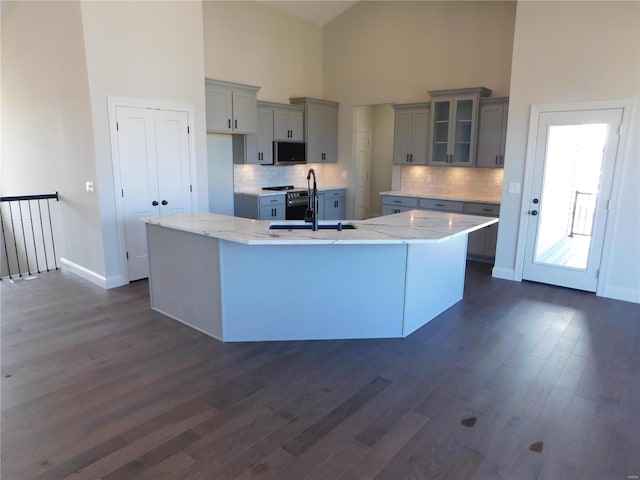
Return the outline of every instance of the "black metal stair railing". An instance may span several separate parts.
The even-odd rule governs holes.
[[[59,200],[58,193],[50,194],[0,197],[0,206],[7,206],[0,209],[0,228],[2,232],[2,241],[4,253],[4,264],[0,278],[7,276],[11,279],[16,276],[30,275],[44,271],[58,270],[57,258],[55,249],[54,232],[51,212],[50,199]]]

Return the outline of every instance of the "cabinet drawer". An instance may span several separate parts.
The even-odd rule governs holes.
[[[285,205],[285,194],[280,194],[278,195],[268,195],[259,197],[259,207],[268,206]]]
[[[388,195],[384,195],[382,200],[384,205],[397,206],[416,208],[418,205],[418,198],[412,197],[408,197]]]
[[[464,213],[468,214],[498,217],[500,212],[500,205],[494,204],[472,203],[464,203]]]
[[[344,197],[345,195],[345,190],[343,189],[337,189],[333,190],[324,190],[323,193],[325,194],[325,198],[337,198]]]
[[[460,202],[447,200],[425,199],[420,199],[419,206],[425,209],[446,211],[457,212],[462,212],[464,208],[464,203]]]

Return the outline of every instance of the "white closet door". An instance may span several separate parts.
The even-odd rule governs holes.
[[[158,196],[158,186],[156,162],[156,151],[154,117],[154,111],[149,109],[117,106],[116,111],[121,191],[124,221],[129,281],[148,277],[148,263],[145,227],[142,218],[160,215]]]
[[[122,204],[128,272],[128,280],[132,281],[148,277],[149,273],[145,224],[140,220],[147,217],[192,212],[191,200],[190,155],[188,136],[188,112],[131,107],[116,106],[117,138]]]
[[[156,145],[158,189],[161,215],[168,215],[192,212],[191,197],[190,156],[188,137],[188,113],[183,111],[177,111],[155,110],[155,139]]]

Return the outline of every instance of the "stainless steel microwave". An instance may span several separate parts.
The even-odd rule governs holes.
[[[277,141],[273,141],[273,153],[274,165],[285,165],[302,164],[306,163],[306,142]]]

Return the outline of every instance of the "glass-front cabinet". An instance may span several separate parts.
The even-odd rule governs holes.
[[[435,91],[430,91],[431,100],[432,127],[430,164],[445,166],[473,166],[475,158],[475,147],[477,128],[479,98],[490,96],[492,90],[482,87],[477,88]]]

